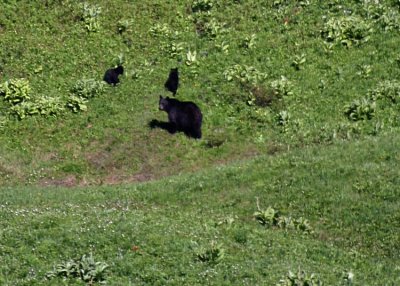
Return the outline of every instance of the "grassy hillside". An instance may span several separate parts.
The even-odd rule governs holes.
[[[396,285],[400,283],[399,246],[399,187],[400,57],[398,51],[400,24],[400,2],[393,0],[264,1],[254,0],[133,1],[9,0],[0,2],[0,285],[133,285],[321,285]],[[180,83],[176,98],[195,102],[203,112],[202,140],[193,140],[180,133],[172,135],[157,125],[167,120],[167,114],[158,110],[159,96],[171,95],[163,88],[170,69],[179,67]],[[125,73],[116,87],[106,86],[102,81],[105,70],[123,63]]]
[[[397,49],[399,38],[399,4],[395,1],[300,1],[162,1],[50,1],[3,1],[0,6],[0,82],[3,86],[0,98],[0,184],[81,185],[140,181],[199,170],[205,167],[251,157],[258,154],[282,152],[289,148],[347,140],[398,130],[399,58]],[[150,128],[152,120],[166,121],[166,114],[158,110],[158,95],[168,95],[163,86],[172,67],[179,67],[181,78],[177,99],[195,101],[204,113],[203,140],[189,140],[182,133],[172,136],[160,128]],[[123,61],[126,72],[117,88],[103,87],[100,83],[105,70]],[[16,93],[5,92],[5,84],[22,78],[27,81],[15,83]],[[30,94],[23,87],[30,87]]]
[[[108,285],[275,285],[291,271],[296,274],[304,272],[310,284],[294,284],[288,281],[278,285],[318,285],[318,280],[325,285],[396,285],[400,284],[399,254],[399,164],[400,136],[384,136],[347,144],[335,144],[324,149],[312,148],[275,156],[266,156],[227,167],[210,168],[193,175],[175,176],[143,184],[78,188],[3,188],[0,192],[0,285],[87,285],[79,278],[73,278],[74,269],[71,265],[81,262],[83,255],[92,256],[98,266],[80,266],[84,270],[97,269],[97,274],[87,275],[100,281],[106,280]],[[272,216],[270,208],[281,213]]]

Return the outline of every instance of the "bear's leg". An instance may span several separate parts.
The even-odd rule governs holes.
[[[176,133],[177,129],[177,127],[175,123],[171,122],[169,122],[169,127],[168,129],[169,133],[173,134]]]

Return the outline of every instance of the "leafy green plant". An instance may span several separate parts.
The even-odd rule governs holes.
[[[290,217],[281,215],[279,211],[274,209],[270,206],[265,210],[261,210],[259,206],[257,200],[257,207],[258,209],[253,215],[258,222],[262,225],[272,227],[276,227],[284,229],[294,229],[303,232],[309,233],[313,232],[312,228],[308,220],[301,217],[297,219]]]
[[[99,17],[101,13],[102,8],[99,6],[95,4],[90,4],[87,2],[83,2],[85,3],[81,3],[82,14],[81,18],[84,23],[84,25],[88,32],[96,32],[99,30],[100,26]]]
[[[191,6],[192,12],[196,13],[197,12],[206,12],[210,11],[213,7],[213,5],[214,5],[212,0],[194,0]]]
[[[290,96],[292,96],[294,93],[294,87],[293,83],[284,76],[281,76],[281,78],[277,80],[275,80],[270,83],[270,87],[273,91],[277,97]]]
[[[95,261],[92,255],[88,256],[84,255],[79,259],[71,260],[58,264],[53,271],[46,272],[46,279],[50,280],[56,277],[61,277],[65,279],[79,279],[83,281],[88,285],[93,285],[96,283],[105,284],[106,280],[108,265],[104,262]]]
[[[277,226],[278,224],[280,215],[279,212],[271,207],[269,207],[265,210],[257,210],[253,215],[258,222],[263,225],[270,226]]]
[[[304,271],[299,269],[297,273],[294,273],[290,270],[286,277],[280,280],[278,284],[275,285],[277,286],[319,286],[323,285],[322,281],[318,279],[314,273],[313,273],[309,275]]]
[[[14,105],[31,99],[31,90],[29,80],[28,80],[24,78],[19,78],[21,79],[11,79],[7,81],[0,85],[0,93],[4,98],[4,100]]]
[[[118,21],[117,25],[118,33],[122,34],[128,32],[132,32],[133,19],[122,19]]]
[[[329,42],[333,42],[340,43],[349,47],[355,44],[360,44],[369,40],[369,35],[372,31],[371,25],[358,16],[352,15],[350,16],[343,16],[335,18],[335,17],[329,19],[325,24],[321,32],[322,37]]]
[[[386,80],[384,81],[379,83],[376,88],[370,91],[369,92],[369,98],[371,98],[371,100],[382,100],[386,99],[390,101],[392,103],[397,103],[400,99],[400,82],[397,80]]]
[[[300,70],[302,65],[306,62],[306,57],[304,53],[300,54],[302,55],[295,55],[293,60],[292,61],[291,65],[297,70]]]
[[[158,23],[154,25],[149,29],[149,32],[152,36],[157,37],[169,37],[171,33],[171,30],[167,23],[160,24],[162,23]]]
[[[253,49],[256,45],[256,41],[257,37],[254,33],[249,36],[246,36],[242,42],[241,46],[246,49]]]
[[[202,24],[199,25],[203,27],[199,31],[200,36],[205,37],[209,39],[215,39],[219,37],[221,35],[227,32],[227,30],[224,26],[227,24],[218,22],[215,18],[211,18],[211,19]]]
[[[367,120],[371,119],[374,115],[376,108],[376,102],[367,98],[363,98],[355,100],[349,104],[346,105],[344,109],[344,113],[350,120],[355,121],[363,120]]]
[[[183,50],[184,50],[184,43],[180,42],[180,43],[171,42],[167,42],[163,47],[163,49],[170,58],[177,58],[178,60],[181,58]]]
[[[94,79],[79,79],[71,89],[71,92],[75,95],[82,98],[89,99],[97,96],[104,92],[105,88],[105,84],[103,81],[99,81]]]
[[[88,99],[83,97],[77,96],[72,94],[68,99],[66,105],[67,108],[71,110],[75,113],[82,111],[87,111],[87,107]]]
[[[232,66],[225,70],[223,74],[225,79],[228,81],[231,81],[236,80],[243,84],[247,84],[250,83],[254,85],[266,79],[267,75],[267,74],[261,72],[256,69],[256,68],[252,66],[242,65],[237,65],[239,64]]]
[[[201,248],[197,250],[195,254],[197,259],[202,262],[205,262],[211,264],[217,264],[221,262],[224,258],[225,254],[225,251],[221,244],[218,244],[214,241],[212,241],[209,247],[205,248]]]

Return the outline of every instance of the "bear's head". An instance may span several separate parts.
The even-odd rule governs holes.
[[[115,67],[115,71],[118,75],[122,75],[124,71],[124,69],[122,65],[119,65],[116,69]]]
[[[159,105],[159,110],[166,111],[168,109],[169,103],[169,97],[163,98],[160,94]]]

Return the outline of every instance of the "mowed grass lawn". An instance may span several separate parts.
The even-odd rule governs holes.
[[[90,256],[100,265],[109,265],[99,276],[109,285],[275,285],[291,271],[296,274],[300,271],[309,278],[315,273],[314,283],[321,282],[326,285],[398,285],[400,281],[400,266],[399,161],[399,136],[384,135],[355,142],[334,144],[323,149],[313,147],[272,156],[268,155],[229,166],[206,169],[195,174],[168,177],[159,181],[130,185],[77,188],[8,187],[0,190],[0,285],[85,285],[82,279],[69,276],[60,270],[66,267],[68,261],[80,261],[83,255]],[[280,216],[295,220],[306,219],[309,226],[309,232],[282,225],[263,225],[253,217],[256,211],[265,211],[269,207],[280,212]],[[46,274],[52,271],[60,275],[46,279]],[[280,285],[319,285],[315,284],[291,284]]]

